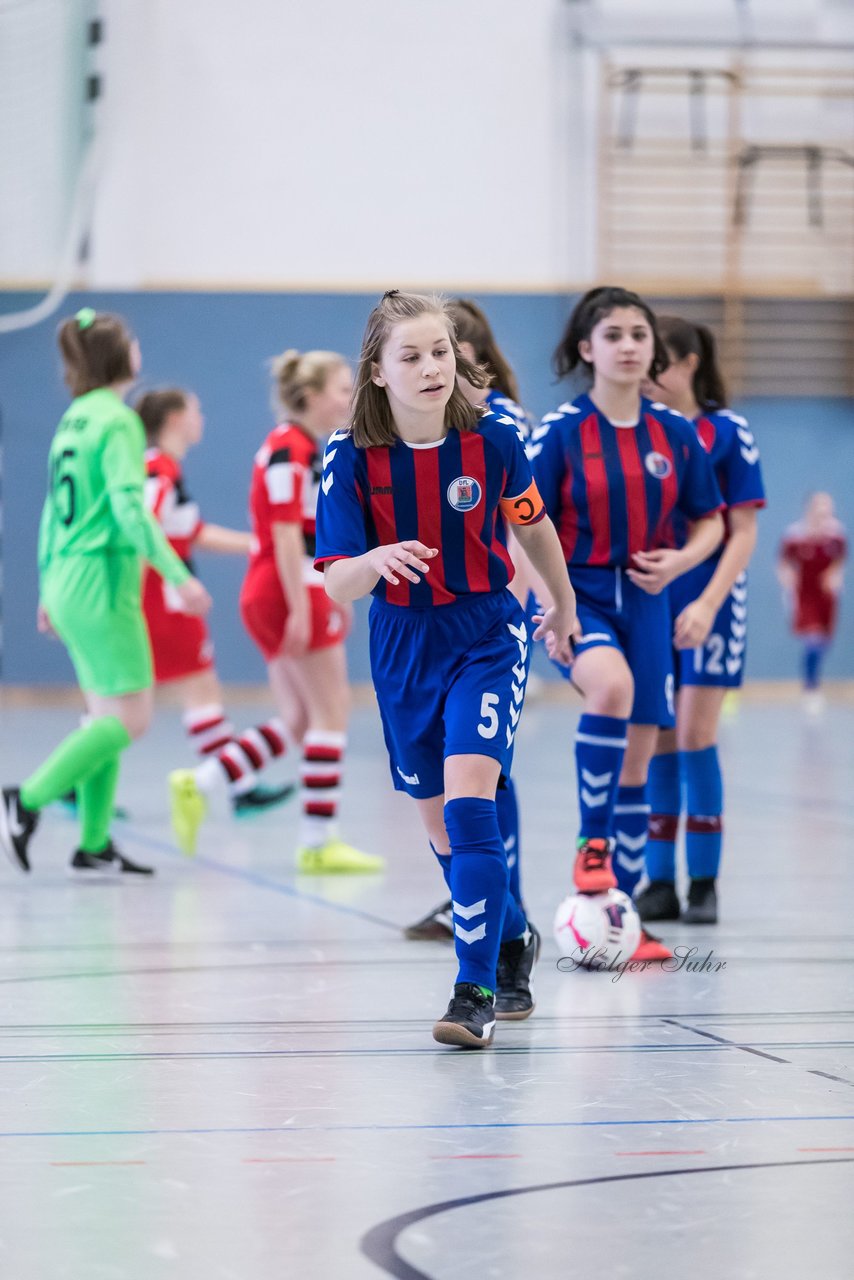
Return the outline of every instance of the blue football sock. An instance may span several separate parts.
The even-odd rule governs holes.
[[[632,897],[644,870],[650,807],[646,797],[646,787],[619,785],[614,810],[614,831],[616,843],[613,866],[618,888]]]
[[[450,872],[451,854],[438,854],[431,841],[430,846],[440,867],[446,886],[450,892]]]
[[[517,798],[514,784],[511,778],[506,778],[504,787],[499,786],[496,795],[496,805],[499,827],[505,849],[510,876],[510,892],[517,904],[522,904],[520,884],[520,860],[519,815]]]
[[[583,713],[579,720],[575,741],[575,751],[581,820],[580,833],[581,838],[609,838],[613,833],[613,809],[626,745],[627,719]]]
[[[678,751],[655,755],[650,762],[647,787],[647,794],[650,804],[649,835],[646,851],[646,873],[650,881],[660,881],[675,883],[676,874],[675,859],[679,817],[681,809],[681,787],[680,756]]]
[[[686,851],[688,872],[691,879],[714,878],[718,873],[721,859],[723,792],[717,745],[698,751],[682,752],[682,765],[685,782],[686,810]]]
[[[494,992],[496,988],[496,967],[508,894],[508,877],[507,864],[498,824],[495,801],[476,798],[460,798],[446,802],[444,809],[445,823],[451,845],[450,885],[453,903],[455,946],[459,969],[456,981],[475,984]]]
[[[827,646],[821,642],[810,642],[805,645],[803,653],[803,673],[804,687],[811,691],[820,688],[821,669]]]

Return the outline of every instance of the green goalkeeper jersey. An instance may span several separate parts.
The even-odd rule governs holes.
[[[144,501],[144,431],[140,418],[111,389],[101,388],[75,398],[60,421],[49,452],[48,491],[42,515],[39,538],[39,567],[42,575],[64,557],[95,554],[136,553],[170,583],[180,586],[191,574],[173,550]]]

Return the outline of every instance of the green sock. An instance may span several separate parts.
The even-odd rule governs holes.
[[[89,774],[77,787],[81,828],[80,847],[84,852],[95,855],[103,853],[109,844],[111,822],[120,769],[120,754],[116,754]]]
[[[25,808],[37,811],[56,800],[77,786],[94,771],[125,749],[131,742],[128,732],[119,719],[113,716],[106,716],[91,721],[66,737],[49,757],[20,787],[21,801]]]

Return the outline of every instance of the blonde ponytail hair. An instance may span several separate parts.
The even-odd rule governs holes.
[[[307,407],[306,391],[313,390],[319,392],[323,390],[332,372],[342,366],[346,367],[348,362],[344,356],[338,353],[324,350],[314,350],[303,353],[295,349],[289,349],[271,360],[271,370],[274,381],[274,412],[298,419]]]

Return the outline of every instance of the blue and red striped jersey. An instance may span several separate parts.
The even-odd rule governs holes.
[[[534,523],[543,518],[544,510],[514,421],[487,412],[472,431],[451,430],[439,443],[419,446],[398,441],[392,446],[357,448],[349,432],[336,432],[327,443],[317,514],[315,567],[322,568],[327,562],[361,555],[375,547],[416,539],[440,552],[430,563],[430,570],[417,585],[402,579],[396,586],[381,578],[371,593],[392,604],[419,608],[449,604],[460,598],[505,589],[513,575],[501,502],[518,498],[520,507],[513,517],[520,523]]]
[[[702,413],[694,422],[696,434],[710,458],[727,510],[737,506],[765,507],[766,499],[760,464],[759,451],[747,420],[725,409]],[[677,511],[673,516],[669,544],[681,548],[687,539],[688,527],[687,520]],[[723,553],[726,538],[710,559],[717,559]],[[727,517],[725,511],[726,537],[729,532]]]
[[[629,566],[635,553],[668,545],[668,526],[676,510],[692,521],[714,513],[723,505],[714,471],[690,421],[658,403],[642,398],[638,423],[631,425],[613,425],[585,394],[546,416],[532,434],[527,450],[547,512],[557,527],[567,565]]]
[[[529,436],[534,425],[531,417],[524,408],[512,399],[506,396],[496,388],[492,387],[488,390],[484,400],[487,409],[499,416],[505,416],[511,418],[526,440]]]

